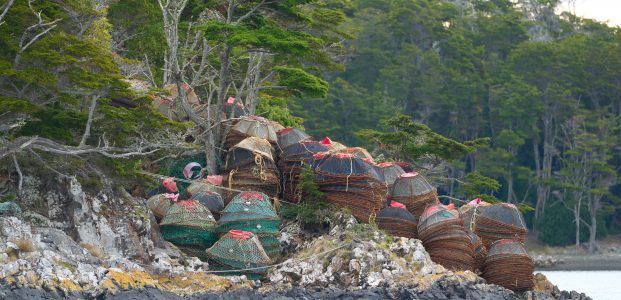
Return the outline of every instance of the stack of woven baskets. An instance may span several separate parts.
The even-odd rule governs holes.
[[[197,257],[202,257],[206,248],[211,247],[217,239],[218,235],[216,230],[217,224],[215,219],[207,207],[196,200],[183,200],[172,204],[163,218],[160,223],[160,230],[163,238],[179,247],[186,252]]]
[[[392,201],[389,206],[381,210],[377,216],[376,223],[380,229],[382,229],[394,236],[410,238],[417,238],[417,221],[411,213],[406,208],[404,204]]]
[[[303,141],[310,141],[310,136],[301,130],[297,128],[291,127],[287,127],[277,132],[278,147],[281,151],[290,146]]]
[[[265,252],[257,236],[251,232],[239,230],[231,230],[226,233],[210,248],[206,250],[206,255],[210,263],[210,268],[215,270],[226,271],[223,275],[244,275],[251,279],[258,279],[266,275],[267,271],[267,266],[272,262]]]
[[[470,238],[463,226],[463,222],[459,217],[458,212],[441,204],[437,204],[428,207],[423,213],[418,224],[418,236],[422,241],[425,248],[433,261],[442,265],[447,268],[457,270],[474,270],[474,248]]]
[[[385,162],[377,164],[377,168],[378,168],[387,186],[389,191],[392,190],[394,183],[399,177],[406,172],[397,164],[393,162]]]
[[[424,177],[418,173],[414,172],[402,174],[395,180],[390,193],[391,198],[390,199],[404,204],[407,208],[414,216],[415,218],[419,218],[427,206],[439,203],[438,201],[436,189],[428,183]]]
[[[327,147],[318,142],[308,141],[301,141],[289,145],[283,148],[278,162],[278,166],[282,177],[283,197],[287,202],[298,203],[303,198],[302,191],[297,188],[300,181],[300,175],[305,167],[311,167],[315,160],[314,155],[318,153],[328,151]]]
[[[482,240],[484,245],[489,248],[493,242],[502,239],[512,239],[524,243],[527,230],[524,220],[518,209],[514,205],[507,203],[499,203],[487,206],[480,206],[476,207],[471,216],[470,223],[474,231]]]
[[[271,144],[267,140],[256,137],[248,137],[229,149],[226,159],[225,171],[227,174],[224,178],[224,186],[231,189],[262,192],[273,198],[278,196],[279,190],[279,174],[273,156],[273,149]],[[225,194],[225,201],[229,201],[236,193],[229,190]]]
[[[386,186],[382,180],[376,177],[375,172],[371,166],[362,159],[352,154],[346,153],[337,153],[335,154],[326,154],[321,157],[315,156],[317,166],[315,170],[316,181],[321,191],[324,192],[326,200],[339,206],[349,209],[353,215],[361,222],[370,222],[374,220],[381,209],[385,204],[387,191]]]
[[[483,244],[481,239],[473,232],[469,232],[468,234],[471,240],[474,250],[474,263],[475,261],[474,269],[477,270],[482,270],[484,265],[484,263],[488,253],[486,248]]]
[[[225,137],[224,145],[225,149],[229,149],[243,140],[248,137],[256,137],[267,140],[269,143],[276,144],[277,142],[277,137],[276,132],[269,120],[258,116],[246,116],[248,117],[243,117],[232,126]]]
[[[224,208],[224,204],[223,199],[220,194],[212,191],[201,191],[190,196],[189,200],[195,200],[199,202],[209,209],[212,214],[217,221],[220,217],[220,213]]]
[[[483,269],[483,277],[490,283],[499,285],[517,292],[533,289],[533,279],[534,265],[533,260],[529,257],[523,244],[519,241],[507,239],[500,239],[491,244]]]

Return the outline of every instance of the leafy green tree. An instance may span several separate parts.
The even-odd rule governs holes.
[[[100,6],[98,1],[51,1],[17,0],[9,6],[0,26],[0,100],[1,109],[0,120],[0,158],[11,156],[19,174],[19,157],[33,156],[40,157],[35,151],[64,155],[85,155],[96,153],[112,158],[124,158],[151,153],[172,145],[154,128],[165,128],[174,131],[183,128],[167,121],[146,105],[132,110],[111,105],[113,99],[130,99],[134,96],[128,89],[109,49],[110,42],[109,25],[105,18],[105,6]]]

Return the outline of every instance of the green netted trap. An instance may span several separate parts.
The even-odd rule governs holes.
[[[160,228],[163,238],[176,245],[183,246],[189,246],[201,248],[211,247],[217,238],[217,234],[216,229],[217,225],[213,216],[207,208],[199,202],[194,200],[187,200],[185,201],[180,201],[172,205],[165,216],[160,223]]]
[[[267,255],[273,260],[281,254],[280,242],[277,237],[277,234],[267,233],[256,233],[257,236]]]
[[[229,204],[222,211],[222,216],[218,223],[222,226],[232,222],[237,222],[244,226],[249,221],[253,220],[262,221],[255,224],[261,225],[264,221],[266,225],[273,224],[273,221],[280,221],[269,199],[265,194],[258,192],[242,192],[233,198]],[[264,231],[266,227],[262,226]]]
[[[267,272],[267,267],[271,262],[257,236],[250,232],[238,230],[231,230],[224,235],[210,248],[206,250],[206,254],[209,260],[211,269],[216,270],[226,270],[230,272],[218,273],[224,275],[245,275],[251,279],[258,279],[265,276]]]
[[[0,203],[0,216],[15,216],[17,217],[21,216],[22,210],[21,212],[21,208],[15,203],[10,201],[8,202]]]
[[[266,195],[259,192],[242,192],[233,198],[221,213],[221,216],[218,222],[218,231],[222,233],[228,232],[231,230],[240,230],[252,232],[258,235],[258,237],[269,256],[272,257],[280,253],[280,244],[277,239],[278,230],[280,225],[280,220]]]

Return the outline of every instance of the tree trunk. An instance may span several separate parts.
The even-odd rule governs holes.
[[[209,175],[213,175],[218,174],[218,166],[217,161],[218,153],[214,141],[214,136],[213,131],[207,133],[207,137],[205,139],[206,168]]]
[[[599,199],[598,196],[590,196],[592,197],[591,202],[591,206],[589,211],[590,215],[590,219],[591,219],[589,231],[590,231],[589,238],[589,253],[594,253],[596,249],[596,244],[597,222],[597,207],[599,203]]]
[[[513,182],[514,184],[512,170],[509,170],[509,175],[507,181],[508,181],[507,186],[507,202],[512,203],[516,202],[516,199],[513,198],[514,193]]]
[[[535,175],[537,179],[541,179],[541,165],[540,156],[539,145],[537,141],[533,141],[533,152],[535,163],[535,170],[536,174]],[[536,183],[537,185],[537,196],[535,210],[535,214],[534,219],[536,224],[539,219],[541,210],[541,206],[543,201],[541,199],[541,187],[540,183]],[[534,226],[535,230],[538,227]]]
[[[575,236],[575,240],[576,252],[578,251],[580,244],[580,226],[581,224],[580,219],[580,215],[581,209],[580,202],[578,202],[574,207],[573,211],[574,215],[574,221],[576,225]]]

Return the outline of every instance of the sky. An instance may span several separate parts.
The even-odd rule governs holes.
[[[601,21],[608,21],[610,26],[621,26],[621,0],[576,0],[575,11],[576,15]],[[568,4],[571,1],[565,0],[561,8],[564,10],[573,11],[573,7]]]

